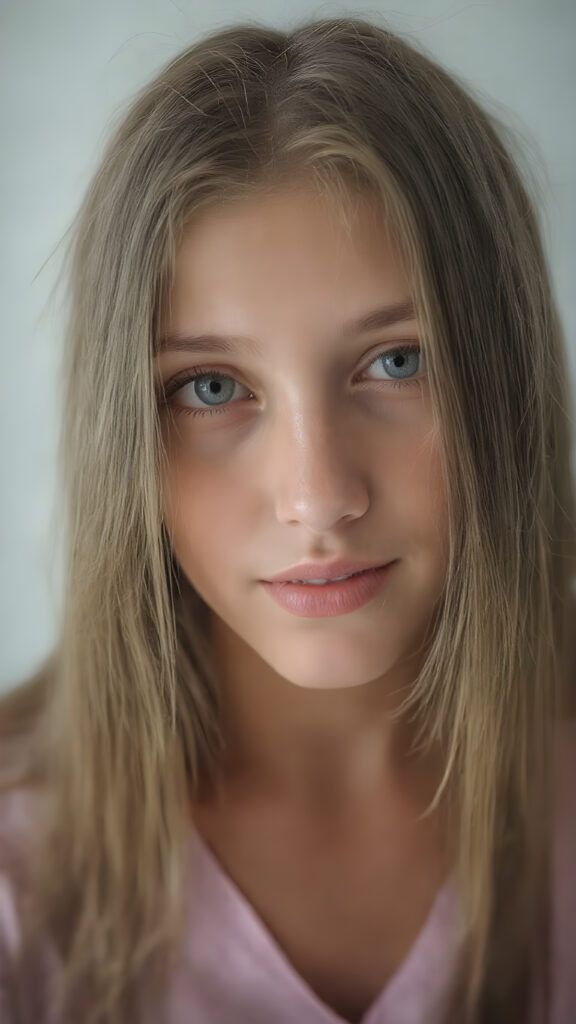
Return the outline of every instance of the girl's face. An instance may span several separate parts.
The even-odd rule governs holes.
[[[326,689],[361,685],[391,672],[418,650],[442,590],[447,565],[447,508],[424,360],[418,350],[419,326],[412,311],[390,324],[358,324],[376,311],[410,303],[410,285],[375,204],[359,196],[348,233],[330,202],[303,188],[235,202],[201,214],[187,230],[178,253],[170,321],[156,368],[168,402],[161,412],[168,459],[164,488],[165,521],[179,566],[212,611],[218,637],[232,641],[236,655],[301,687]],[[362,605],[338,614],[296,612],[277,603],[263,580],[309,561],[333,562],[340,558],[388,566],[379,590]],[[321,589],[309,583],[305,595]]]

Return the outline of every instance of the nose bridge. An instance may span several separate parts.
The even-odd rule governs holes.
[[[351,417],[344,414],[342,405],[334,402],[327,396],[321,397],[317,391],[314,395],[306,397],[301,394],[296,402],[285,402],[282,411],[278,410],[273,431],[273,461],[276,467],[274,477],[276,513],[279,520],[286,522],[300,522],[317,531],[327,530],[343,519],[356,518],[364,514],[369,504],[368,482],[364,472],[362,446],[359,438],[349,433],[353,428]]]

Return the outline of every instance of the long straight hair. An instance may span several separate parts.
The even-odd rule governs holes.
[[[422,332],[450,505],[450,563],[426,661],[401,711],[418,719],[420,744],[443,749],[444,773],[435,801],[448,804],[458,832],[457,875],[465,938],[444,1021],[479,1024],[525,1021],[536,986],[546,994],[547,935],[550,929],[550,802],[552,739],[575,673],[567,626],[575,551],[568,370],[533,196],[512,154],[514,139],[504,125],[427,55],[378,24],[345,17],[305,22],[290,32],[243,24],[210,34],[182,52],[123,110],[75,220],[67,262],[70,308],[65,348],[61,470],[66,545],[64,597],[60,635],[51,659],[27,686],[4,701],[4,732],[29,734],[25,770],[41,784],[45,810],[30,873],[36,900],[22,959],[22,978],[35,957],[35,936],[49,934],[61,959],[59,1005],[64,1019],[82,995],[87,1024],[123,1024],[134,1017],[147,981],[146,1006],[158,998],[183,926],[182,901],[190,798],[217,772],[221,743],[218,686],[205,631],[206,606],[176,567],[162,518],[162,477],[166,461],[154,385],[154,357],[168,310],[178,242],[198,211],[302,181],[335,198],[345,220],[353,196],[367,192],[379,202],[407,267]]]

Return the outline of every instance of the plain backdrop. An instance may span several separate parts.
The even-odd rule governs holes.
[[[112,120],[153,73],[201,34],[233,22],[256,22],[289,28],[302,19],[355,13],[384,23],[415,41],[474,90],[476,96],[510,125],[521,141],[525,160],[537,183],[546,245],[567,340],[573,388],[576,381],[576,305],[574,295],[576,152],[573,113],[576,96],[576,3],[572,0],[498,0],[490,3],[437,0],[396,0],[392,5],[272,0],[220,3],[204,0],[2,0],[0,5],[1,147],[0,175],[1,291],[0,394],[0,689],[12,687],[36,667],[55,641],[61,596],[61,542],[55,504],[59,401],[57,386],[64,309],[50,297],[59,267],[61,242],[94,169]]]

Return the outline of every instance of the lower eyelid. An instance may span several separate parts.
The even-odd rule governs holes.
[[[170,404],[173,397],[185,387],[201,377],[213,375],[232,380],[241,387],[245,388],[248,393],[248,397],[254,397],[254,392],[231,374],[219,368],[203,367],[197,367],[183,375],[181,379],[177,377],[163,386],[159,387],[159,398],[166,404]],[[406,344],[400,344],[395,348],[389,347],[376,354],[364,369],[356,380],[362,379],[362,375],[374,365],[384,355],[390,352],[416,351],[424,358],[421,346],[417,344]],[[367,382],[382,384],[391,384],[397,387],[421,383],[422,376],[425,371],[419,371],[417,376],[403,379],[399,378],[381,378]],[[238,403],[232,400],[222,406],[188,407],[185,411],[200,411],[224,409]]]

